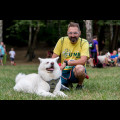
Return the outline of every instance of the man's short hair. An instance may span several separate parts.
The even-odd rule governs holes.
[[[77,27],[80,31],[80,28],[79,24],[74,22],[70,22],[68,25],[68,29],[71,27]]]
[[[97,37],[97,35],[95,35],[94,34],[93,39],[96,39]]]

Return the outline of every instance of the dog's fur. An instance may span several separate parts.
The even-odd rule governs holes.
[[[109,52],[104,55],[98,56],[98,60],[101,62],[99,63],[103,63],[101,64],[105,63],[105,58],[109,58],[107,59],[111,60],[109,59],[111,55]]]
[[[65,95],[61,90],[60,92],[61,86],[61,81],[60,77],[61,75],[61,71],[59,65],[58,66],[57,61],[59,57],[57,58],[49,58],[43,59],[39,58],[40,62],[40,64],[38,68],[38,74],[32,73],[34,74],[29,74],[27,75],[20,73],[17,75],[15,80],[16,84],[14,87],[14,90],[17,91],[21,91],[29,93],[36,93],[38,95],[47,97],[46,96],[54,97],[58,96],[67,97],[67,95]],[[51,84],[47,83],[53,81],[52,85],[54,84],[56,80],[58,81],[55,85],[55,87],[54,87],[52,92],[50,92],[50,85]]]

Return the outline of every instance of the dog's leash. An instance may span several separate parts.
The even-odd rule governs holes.
[[[62,78],[68,81],[68,85],[72,88],[73,86],[70,80],[71,76],[71,74],[72,70],[71,69],[69,78],[64,78],[66,77],[61,76]]]
[[[70,80],[71,76],[71,72],[70,70],[70,74],[69,78],[66,78],[62,76],[61,77],[66,80]]]

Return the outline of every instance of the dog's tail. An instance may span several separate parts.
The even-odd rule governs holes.
[[[15,81],[16,83],[21,79],[26,76],[25,74],[21,73],[20,73],[16,76]]]

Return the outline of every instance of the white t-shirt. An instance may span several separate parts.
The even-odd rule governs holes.
[[[11,58],[15,58],[15,51],[10,51],[9,53]]]
[[[120,51],[118,54],[119,58],[120,56]]]

